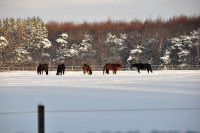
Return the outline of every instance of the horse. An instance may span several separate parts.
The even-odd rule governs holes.
[[[43,75],[43,71],[47,72],[46,73],[47,76],[48,74],[48,64],[39,64],[37,68],[37,71],[38,75],[42,75],[41,74]]]
[[[60,64],[59,66],[58,64],[57,71],[56,75],[62,75],[62,72],[64,76],[65,69],[65,65],[64,64]]]
[[[90,66],[86,64],[84,64],[82,68],[83,68],[83,72],[84,76],[87,71],[88,75],[92,75],[92,71]]]
[[[116,75],[116,73],[118,69],[122,69],[122,64],[108,64],[110,63],[106,64],[103,68],[103,75],[105,70],[107,74],[109,74],[109,70],[112,70],[114,75],[115,73]]]
[[[140,69],[143,70],[147,69],[148,73],[149,73],[150,70],[152,74],[152,71],[153,73],[151,65],[147,63],[145,64],[139,63],[137,64],[132,64],[130,68],[131,69],[134,67],[136,67],[138,71],[138,73],[140,73]]]

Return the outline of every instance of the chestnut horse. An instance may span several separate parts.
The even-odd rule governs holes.
[[[110,63],[106,64],[103,68],[103,75],[105,70],[106,70],[106,73],[109,74],[109,70],[112,70],[114,75],[115,73],[116,75],[116,73],[118,69],[122,69],[122,64],[108,64]]]
[[[47,76],[48,74],[48,64],[39,64],[37,68],[37,71],[38,75],[42,75],[41,74],[43,75],[43,71],[47,72],[46,73]]]
[[[83,68],[83,72],[84,76],[87,71],[88,75],[92,75],[92,71],[90,66],[86,64],[84,64],[82,68]]]
[[[65,69],[65,65],[64,64],[60,64],[59,66],[58,64],[57,71],[56,75],[62,75],[62,72],[64,76]]]
[[[137,64],[132,64],[130,68],[131,69],[134,67],[136,67],[138,71],[138,73],[140,73],[140,69],[143,70],[147,69],[148,73],[149,73],[150,70],[152,74],[152,71],[153,73],[151,65],[147,63],[145,64],[139,63]]]

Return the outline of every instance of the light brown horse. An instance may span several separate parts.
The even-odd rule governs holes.
[[[106,64],[103,68],[103,75],[105,70],[107,74],[109,74],[109,70],[112,70],[114,75],[115,73],[116,75],[116,73],[118,69],[122,69],[122,64],[108,64],[110,63]]]
[[[90,66],[86,64],[84,64],[82,68],[83,68],[83,72],[84,76],[87,71],[88,75],[92,75],[92,71]]]

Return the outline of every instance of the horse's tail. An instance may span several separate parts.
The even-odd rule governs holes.
[[[130,67],[131,71],[133,67],[131,64]]]
[[[92,75],[92,71],[90,67],[89,69],[90,75]]]
[[[37,66],[37,73],[39,76],[39,68]]]
[[[106,67],[107,66],[104,66],[103,69],[103,75]]]
[[[149,66],[151,73],[153,72],[152,69],[151,65]]]
[[[40,70],[41,72],[40,68],[41,70],[40,65],[38,65],[37,68],[37,73],[39,76]]]
[[[47,76],[48,74],[48,69],[47,67],[46,74]]]

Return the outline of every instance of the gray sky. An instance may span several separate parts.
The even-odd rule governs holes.
[[[37,16],[39,16],[45,23],[51,20],[64,22],[65,21],[71,21],[81,23],[79,22],[87,21],[91,22],[96,21],[104,21],[110,18],[114,20],[121,20],[130,21],[136,19],[144,20],[148,18],[154,19],[158,17],[162,17],[163,19],[167,19],[170,17],[179,15],[183,14],[188,16],[193,15],[200,15],[200,0],[0,0],[0,18],[2,19],[7,17],[22,18]]]

